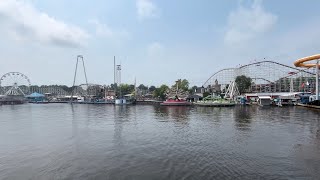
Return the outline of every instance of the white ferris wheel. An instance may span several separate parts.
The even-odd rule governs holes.
[[[11,72],[4,74],[0,79],[0,84],[1,94],[5,95],[9,95],[24,96],[27,94],[25,93],[29,93],[29,88],[31,84],[29,78],[25,75],[19,72]]]

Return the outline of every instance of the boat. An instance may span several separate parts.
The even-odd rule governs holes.
[[[0,95],[0,104],[3,105],[14,105],[27,103],[27,99],[23,96],[19,95]]]
[[[295,105],[300,106],[310,108],[320,109],[320,101],[318,100],[315,101],[310,103],[305,104],[301,103],[298,103]]]
[[[233,101],[227,100],[222,98],[218,96],[208,95],[210,96],[205,97],[203,100],[193,103],[198,106],[215,107],[224,107],[235,106],[236,103]]]
[[[295,105],[304,107],[313,108],[320,109],[320,100],[316,100],[317,99],[315,95],[305,95],[305,94],[300,96],[300,99],[297,104]],[[319,98],[320,99],[320,95]]]
[[[194,104],[198,106],[214,107],[226,107],[235,106],[235,103],[227,101],[223,102],[217,101],[200,101],[195,103]]]
[[[272,103],[272,98],[269,96],[258,96],[258,105],[262,107],[265,106],[270,106]]]
[[[170,98],[171,99],[168,99],[165,101],[159,104],[162,106],[191,106],[192,104],[192,103],[182,99],[176,98],[178,99],[174,99]]]
[[[136,103],[135,99],[131,99],[119,98],[121,99],[116,99],[114,103],[116,105],[131,105]]]

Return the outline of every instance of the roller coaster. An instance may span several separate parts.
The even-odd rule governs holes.
[[[237,68],[228,68],[222,69],[214,73],[203,85],[203,87],[208,88],[212,87],[217,79],[222,89],[226,89],[227,86],[239,76],[244,75],[252,79],[252,83],[251,88],[247,91],[252,92],[302,92],[300,91],[313,92],[315,89],[315,72],[314,68],[304,69],[293,67],[273,61],[268,61],[259,61],[244,65]]]

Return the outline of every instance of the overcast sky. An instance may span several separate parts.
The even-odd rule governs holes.
[[[113,56],[117,57],[117,62],[122,64],[122,83],[133,83],[136,76],[137,84],[158,85],[165,83],[172,84],[177,78],[187,78],[192,85],[201,85],[215,72],[222,68],[235,67],[240,64],[244,64],[265,58],[289,65],[293,65],[293,61],[297,58],[318,53],[320,45],[320,10],[320,1],[316,0],[303,1],[283,0],[254,1],[249,0],[132,0],[7,0],[0,0],[0,47],[1,57],[0,74],[13,71],[17,71],[23,73],[29,77],[32,84],[72,84],[77,54],[84,55],[89,83],[108,84],[113,83]],[[77,83],[84,83],[84,78],[80,71]]]

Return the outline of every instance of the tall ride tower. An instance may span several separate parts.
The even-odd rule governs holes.
[[[88,94],[87,89],[88,91],[88,83],[86,71],[85,66],[84,59],[82,55],[78,55],[77,58],[76,66],[75,68],[74,79],[73,83],[71,96],[70,100],[72,103],[73,99],[73,96],[75,92],[76,88],[75,86],[77,75],[78,65],[80,60],[82,62],[83,70],[85,78],[86,84],[85,83],[86,87],[86,91],[85,89],[86,95]]]

